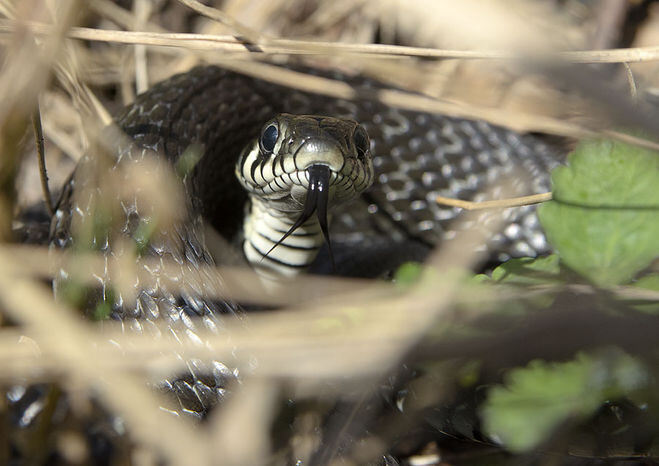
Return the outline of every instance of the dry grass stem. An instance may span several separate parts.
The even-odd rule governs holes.
[[[624,63],[627,78],[629,87],[630,95],[632,99],[636,99],[638,94],[638,90],[632,69],[628,63]]]
[[[170,340],[148,336],[128,334],[116,324],[106,323],[102,331],[94,331],[92,345],[80,347],[83,351],[93,355],[95,363],[110,370],[147,373],[156,378],[164,378],[185,369],[186,364],[180,355],[190,358],[231,360],[236,348],[240,348],[240,354],[258,358],[257,377],[284,377],[320,387],[327,381],[341,381],[348,377],[365,378],[378,376],[383,369],[380,365],[389,361],[407,341],[391,324],[390,318],[402,313],[408,320],[417,318],[416,307],[420,295],[405,297],[391,309],[384,312],[385,324],[377,324],[390,300],[364,300],[348,307],[340,308],[281,310],[276,316],[252,315],[247,322],[227,320],[226,332],[221,335],[200,330],[198,337],[206,343],[200,346],[191,341],[182,341],[176,345],[179,356],[172,353]],[[23,377],[30,380],[46,380],[67,372],[58,361],[58,356],[43,350],[59,343],[60,335],[52,333],[35,339],[26,337],[23,332],[6,330],[0,336],[0,379],[8,380],[12,377]],[[659,299],[659,292],[622,287],[614,291],[621,298],[651,302]],[[485,311],[451,316],[452,322],[465,324],[484,315]],[[576,292],[589,293],[591,289],[582,285],[573,285],[567,288]],[[523,297],[528,295],[516,293],[496,297],[500,300]],[[540,287],[539,293],[554,292],[555,288]],[[159,328],[166,335],[167,326],[163,323]]]
[[[192,342],[181,342],[177,347],[179,351],[187,350],[186,357],[229,358],[237,346],[242,353],[258,359],[260,376],[282,376],[320,381],[328,377],[341,378],[351,374],[356,377],[378,376],[395,362],[428,329],[459,295],[462,273],[448,273],[440,281],[433,275],[431,288],[424,280],[404,294],[389,285],[380,285],[377,294],[370,289],[357,286],[349,297],[343,292],[340,299],[327,299],[307,310],[280,311],[275,315],[254,316],[248,319],[249,324],[246,328],[244,322],[227,320],[225,327],[226,333],[219,335],[200,333],[199,337],[207,344],[200,346]],[[452,248],[431,259],[429,264],[439,270],[465,270],[478,258],[476,252],[455,254],[455,251],[476,251],[476,246],[493,233],[489,230],[479,229],[463,235]],[[136,354],[128,359],[129,364],[148,368],[154,355],[166,349],[156,340],[124,336],[121,331],[116,333],[104,333],[104,337],[130,352],[139,348]],[[44,267],[37,250],[22,247],[22,255],[12,249],[4,249],[4,255],[20,260],[21,266],[11,267],[23,280],[32,275],[37,267]],[[189,273],[169,286],[183,290],[188,283],[194,283]],[[66,347],[79,349],[92,346],[89,339],[74,340]],[[40,345],[45,345],[42,339],[50,337],[36,327],[37,333],[29,332]],[[334,279],[326,279],[302,278],[312,284],[316,280],[324,285],[342,282]],[[112,270],[114,265],[98,257],[98,266]],[[81,255],[75,255],[74,265],[84,269]],[[294,364],[290,363],[296,354],[306,356]],[[125,264],[116,264],[124,275],[128,272]],[[71,329],[49,333],[62,337]],[[100,355],[94,359],[97,366],[106,359]],[[80,275],[90,277],[96,275],[90,269]],[[158,367],[174,368],[159,360]],[[476,218],[466,218],[465,221],[479,223]],[[53,315],[52,319],[60,319],[67,325],[63,317]],[[22,305],[34,306],[39,303],[26,302]],[[108,366],[117,367],[116,362],[108,362]],[[144,343],[151,347],[151,351],[145,350]],[[56,270],[63,265],[56,261]],[[141,282],[150,277],[139,277]],[[42,325],[53,325],[45,320]],[[229,342],[226,335],[232,336]]]
[[[523,58],[519,53],[511,51],[445,50],[419,47],[373,44],[354,44],[283,39],[268,39],[263,45],[257,42],[253,45],[259,45],[258,51],[246,46],[246,42],[229,35],[222,35],[187,33],[175,33],[143,31],[125,31],[72,27],[68,32],[68,37],[75,39],[141,45],[176,47],[205,50],[222,50],[230,52],[242,52],[249,55],[256,54],[272,55],[276,54],[353,55],[364,55],[385,58],[420,58],[482,60],[508,60],[517,61]],[[556,52],[545,56],[545,60],[582,64],[640,63],[659,60],[659,46],[647,46],[645,47],[618,49]],[[27,24],[35,34],[47,34],[53,27],[44,23],[28,22]],[[0,32],[9,33],[15,29],[15,25],[12,21],[0,20]]]
[[[450,206],[462,208],[466,210],[474,210],[498,208],[505,208],[516,207],[535,204],[550,201],[552,198],[552,192],[505,199],[486,201],[469,201],[441,196],[436,196],[436,202],[440,204]]]
[[[134,48],[135,62],[135,86],[137,93],[143,93],[148,89],[149,85],[147,58],[147,51],[145,45],[141,44],[136,44]],[[148,0],[136,0],[134,3],[134,14],[135,20],[134,29],[139,30],[144,29],[144,25],[150,14],[150,4]]]
[[[139,280],[147,286],[153,285],[156,278],[165,280],[168,275],[173,277],[184,275],[186,283],[167,283],[177,287],[201,284],[204,277],[213,276],[221,279],[227,289],[217,290],[209,289],[209,298],[224,298],[261,304],[284,305],[303,304],[320,299],[327,299],[333,296],[350,296],[356,293],[379,296],[399,293],[393,285],[377,281],[362,279],[349,279],[337,277],[302,276],[294,279],[295,287],[290,286],[293,280],[281,279],[281,287],[263,288],[260,276],[250,269],[223,266],[217,268],[201,266],[194,270],[190,270],[173,261],[163,262],[162,278],[155,277],[143,270],[154,270],[160,263],[160,259],[144,258],[127,270],[118,259],[107,259],[97,254],[85,254],[27,246],[12,246],[0,248],[0,250],[17,258],[23,265],[22,271],[41,278],[52,278],[54,271],[62,267],[78,270],[84,284],[95,275],[100,276],[107,267],[111,276],[130,273],[140,273]]]
[[[265,382],[263,379],[254,379],[247,382],[236,396],[227,403],[221,416],[215,415],[211,421],[209,428],[210,438],[214,439],[213,450],[216,458],[222,458],[223,464],[239,466],[247,464],[259,464],[269,457],[271,449],[270,440],[270,428],[277,399],[277,388],[275,384]]]

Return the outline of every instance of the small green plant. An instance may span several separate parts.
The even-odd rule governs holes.
[[[659,301],[645,298],[633,299],[617,292],[621,285],[627,290],[659,290],[659,273],[653,272],[651,265],[659,256],[659,153],[617,142],[599,140],[581,143],[569,157],[566,165],[555,169],[552,175],[553,200],[539,207],[540,222],[555,252],[545,257],[512,259],[493,270],[491,275],[476,275],[469,285],[510,292],[513,298],[494,303],[488,309],[489,328],[479,329],[478,324],[450,326],[439,338],[475,335],[479,338],[496,338],[497,332],[524,326],[529,318],[556,310],[563,311],[572,291],[596,298],[584,301],[594,316],[615,316],[623,319],[639,311],[643,315],[659,313]],[[551,444],[558,434],[569,443],[575,442],[570,432],[594,417],[607,401],[632,400],[638,405],[659,407],[650,393],[657,389],[653,382],[657,376],[655,359],[629,353],[612,343],[572,353],[573,359],[557,361],[530,358],[525,366],[508,367],[500,373],[502,380],[477,382],[486,395],[478,410],[483,432],[513,453],[525,453]],[[420,279],[423,268],[407,264],[395,275],[399,283],[408,285]],[[558,346],[563,346],[561,334],[552,336]],[[460,385],[459,376],[453,375],[455,384]],[[494,321],[507,323],[491,326]]]
[[[633,284],[646,289],[659,290],[659,274],[648,272],[649,265],[659,257],[659,153],[608,140],[581,143],[569,157],[567,165],[556,169],[552,174],[553,200],[539,208],[540,221],[556,253],[544,258],[511,260],[493,271],[490,281],[511,286],[523,287],[543,285],[553,286],[581,283],[609,289],[618,285]],[[558,429],[587,419],[607,400],[634,396],[635,391],[649,382],[651,373],[637,359],[615,349],[578,354],[572,361],[562,362],[533,361],[527,366],[506,371],[503,385],[492,386],[480,411],[486,432],[513,452],[528,452],[547,441]],[[645,303],[639,310],[654,310],[657,304]]]

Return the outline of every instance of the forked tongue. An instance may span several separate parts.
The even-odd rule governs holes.
[[[279,245],[298,228],[308,220],[316,212],[320,227],[328,247],[331,265],[334,271],[336,270],[333,256],[328,228],[328,206],[330,179],[331,173],[329,167],[325,165],[316,164],[309,167],[306,171],[308,175],[309,186],[301,215],[285,234],[271,248],[264,257],[266,257]]]

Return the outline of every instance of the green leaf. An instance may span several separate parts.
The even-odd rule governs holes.
[[[532,361],[528,367],[510,371],[507,378],[507,387],[495,387],[490,390],[487,403],[483,410],[484,426],[488,435],[498,437],[506,447],[515,452],[527,451],[540,444],[553,430],[569,417],[577,415],[582,416],[593,412],[602,401],[596,396],[589,397],[588,378],[590,367],[588,362],[576,361],[560,364],[550,364],[540,361]]]
[[[659,291],[659,272],[654,274],[650,274],[643,277],[637,280],[634,284],[634,286],[644,289],[656,291]]]
[[[645,370],[636,360],[617,350],[605,350],[598,358],[581,354],[575,360],[563,363],[549,363],[542,361],[533,361],[526,367],[512,370],[507,374],[505,386],[497,386],[490,389],[487,400],[482,410],[485,431],[489,435],[499,439],[512,452],[528,452],[550,437],[554,430],[570,420],[581,420],[593,414],[605,400],[622,396],[646,383],[647,377]]]
[[[608,286],[630,282],[636,273],[648,266],[653,259],[659,256],[659,153],[618,142],[605,141],[583,142],[569,157],[568,166],[555,169],[552,174],[553,193],[554,201],[547,203],[539,208],[539,218],[550,242],[556,249],[565,264],[599,286]]]
[[[554,254],[546,257],[534,258],[524,258],[512,259],[498,266],[492,273],[492,279],[497,282],[516,285],[531,285],[555,283],[563,283],[565,280],[561,270],[558,256]]]
[[[424,271],[424,267],[421,263],[415,262],[406,262],[399,266],[394,275],[394,282],[404,287],[408,287],[413,285],[417,283],[420,279]]]
[[[495,283],[499,286],[504,285],[513,287],[525,287],[539,285],[562,285],[566,283],[575,281],[574,272],[561,266],[559,258],[555,253],[547,257],[531,258],[527,257],[523,258],[512,259],[502,264],[493,270],[490,277],[483,275],[477,275],[472,279],[472,283]],[[554,302],[555,293],[552,292],[561,288],[557,287],[550,288],[545,293],[530,295],[524,298],[509,300],[505,301],[504,305],[508,314],[512,313],[522,315],[526,314],[529,310],[547,308]]]

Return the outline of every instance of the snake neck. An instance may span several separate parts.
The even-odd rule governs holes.
[[[318,218],[314,216],[300,226],[281,242],[280,240],[296,221],[299,214],[278,210],[255,196],[250,196],[250,202],[249,211],[244,220],[244,233],[243,250],[246,258],[252,267],[268,276],[293,276],[305,271],[315,259],[323,242],[323,237]]]

